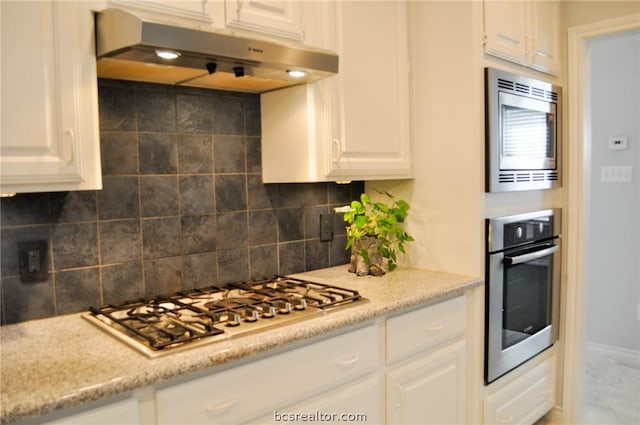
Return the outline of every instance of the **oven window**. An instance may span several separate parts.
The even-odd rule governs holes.
[[[522,263],[504,267],[503,311],[502,350],[512,346],[545,328],[551,324],[552,304],[552,270],[553,256],[552,254]]]
[[[517,107],[510,105],[502,104],[502,130],[503,134],[502,143],[502,156],[507,157],[550,158],[554,158],[554,132],[555,130],[553,114],[536,110]]]

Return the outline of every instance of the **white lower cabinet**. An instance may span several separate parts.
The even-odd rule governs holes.
[[[484,424],[532,424],[553,408],[555,402],[556,374],[556,358],[554,355],[515,380],[484,399]]]
[[[466,370],[465,363],[466,359],[464,342],[459,341],[436,352],[398,368],[387,374],[387,424],[461,424],[465,423],[465,376]]]
[[[266,417],[306,399],[326,396],[328,404],[335,389],[348,382],[378,370],[380,355],[378,326],[372,325],[273,356],[207,376],[158,390],[156,394],[156,411],[157,423],[161,425],[183,423],[194,424],[238,424]]]
[[[466,420],[466,335],[465,331],[466,315],[466,296],[462,296],[394,317],[387,321],[387,361],[391,367],[386,375],[386,424],[464,424]]]

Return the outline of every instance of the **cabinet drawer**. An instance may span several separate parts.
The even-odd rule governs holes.
[[[555,356],[547,360],[516,380],[485,399],[484,404],[484,424],[531,424],[553,408],[555,400]]]
[[[379,349],[378,328],[373,325],[251,363],[181,384],[159,390],[156,395],[158,425],[182,423],[196,424],[239,423],[280,409],[302,399],[372,371],[378,367]]]
[[[464,295],[455,298],[387,319],[387,362],[391,363],[421,351],[429,349],[458,336],[464,335],[466,323],[466,299]]]
[[[341,387],[333,388],[317,397],[299,404],[277,410],[258,420],[252,420],[250,424],[276,425],[285,422],[300,424],[305,423],[337,424],[365,422],[371,424],[383,424],[383,399],[380,379],[375,375],[355,383],[351,383]]]

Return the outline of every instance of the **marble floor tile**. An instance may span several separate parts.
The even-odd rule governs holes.
[[[588,351],[587,357],[584,425],[640,425],[640,364],[635,361],[627,361],[623,359],[610,357],[602,353]]]

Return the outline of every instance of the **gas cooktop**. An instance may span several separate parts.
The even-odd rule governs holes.
[[[91,307],[83,317],[148,356],[153,357],[226,339],[238,337],[320,316],[333,309],[364,301],[357,291],[330,285],[281,276],[275,276],[271,278],[195,289],[99,307]]]

